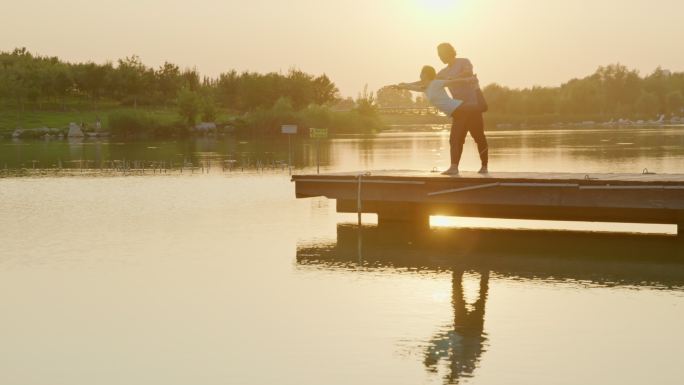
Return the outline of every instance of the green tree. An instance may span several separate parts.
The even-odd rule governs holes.
[[[511,98],[515,97],[514,91],[508,88],[495,83],[494,83],[487,86],[483,89],[483,93],[489,107],[489,110],[494,113],[504,114],[509,113],[508,108],[509,102]]]
[[[34,56],[24,48],[16,49],[3,60],[3,66],[6,73],[5,83],[7,96],[15,101],[17,106],[17,127],[21,126],[26,103],[27,99],[32,97],[39,93],[36,72],[38,68],[35,64]]]
[[[241,76],[234,70],[227,73],[223,73],[219,75],[216,86],[219,102],[225,107],[235,110],[239,109],[239,89],[241,80]]]
[[[684,97],[681,91],[671,91],[667,96],[667,109],[669,113],[678,114],[682,112],[682,108],[684,108]]]
[[[201,103],[202,115],[201,117],[203,122],[215,122],[217,117],[217,113],[216,104],[214,98],[210,93],[205,91],[205,94],[203,95]]]
[[[660,67],[658,67],[649,75],[643,79],[643,90],[648,93],[655,95],[658,101],[659,111],[663,112],[666,108],[667,101],[666,99],[670,89],[670,80],[671,75],[669,71],[664,70]]]
[[[60,64],[53,67],[53,81],[52,86],[54,95],[59,98],[61,102],[62,110],[66,110],[66,100],[68,96],[74,87],[74,83],[72,75],[70,68],[66,65],[60,63]]]
[[[559,94],[558,109],[561,114],[600,114],[603,110],[603,95],[600,82],[594,78],[587,78],[583,79],[574,79],[560,86]]]
[[[373,92],[368,90],[368,85],[365,85],[363,91],[360,93],[355,101],[355,110],[363,116],[373,116],[377,115],[377,105],[375,97]]]
[[[629,70],[626,66],[619,64],[613,64],[603,67],[599,67],[595,74],[585,80],[599,86],[601,97],[601,102],[602,112],[609,113],[614,113],[619,110],[621,106],[633,106],[636,101],[639,97],[641,92],[641,80],[637,71]]]
[[[107,85],[108,78],[113,71],[112,63],[107,63],[103,65],[99,65],[88,61],[88,63],[80,64],[73,66],[74,81],[78,89],[87,95],[89,99],[93,101],[97,104],[104,92]]]
[[[146,80],[149,78],[145,75],[149,70],[143,65],[138,56],[134,55],[119,60],[116,72],[116,78],[120,94],[123,100],[125,100],[129,97],[133,99],[133,107],[137,109],[138,101],[146,87]]]
[[[287,77],[283,79],[273,78],[275,84],[279,85],[280,94],[290,100],[294,108],[301,109],[311,102],[315,98],[314,89],[312,86],[313,80],[313,76],[296,69],[289,70],[289,72]]]
[[[209,88],[214,88],[219,103],[227,108],[244,112],[259,108],[269,108],[281,98],[288,98],[295,109],[299,110],[313,103],[322,105],[334,103],[337,99],[338,93],[337,87],[327,76],[323,75],[316,77],[293,68],[285,75],[275,73],[261,74],[249,72],[238,73],[234,71],[221,74],[218,79],[206,83]]]
[[[335,102],[339,97],[339,91],[335,84],[325,75],[320,76],[315,78],[310,86],[313,88],[313,98],[310,102],[320,105],[329,104]]]
[[[652,117],[656,115],[659,111],[659,101],[657,95],[644,91],[638,99],[635,107],[638,112],[647,116]]]
[[[410,91],[402,89],[398,89],[393,87],[383,87],[377,91],[377,105],[380,107],[401,107],[405,108],[414,106],[413,96]]]
[[[347,110],[351,110],[355,108],[356,104],[353,98],[351,97],[347,97],[345,98],[341,98],[337,100],[333,106],[333,109],[346,111]]]
[[[177,98],[177,104],[179,113],[186,123],[191,126],[195,124],[198,115],[200,111],[201,106],[201,102],[200,98],[197,93],[192,91],[188,88],[182,88],[179,92]]]
[[[190,91],[195,92],[199,91],[200,87],[200,78],[199,74],[196,69],[188,69],[184,70],[181,74],[182,83],[182,87],[188,88]]]
[[[165,62],[155,73],[156,87],[163,104],[166,104],[174,99],[182,85],[183,79],[182,80],[180,70],[178,66],[169,62]]]

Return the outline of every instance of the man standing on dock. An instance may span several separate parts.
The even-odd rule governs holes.
[[[464,106],[471,106],[455,113],[452,118],[452,125],[450,137],[451,157],[451,167],[442,174],[453,175],[458,174],[460,161],[466,136],[469,131],[476,142],[481,160],[481,166],[480,173],[488,173],[488,145],[484,130],[483,114],[488,108],[478,84],[476,83],[471,85],[453,85],[449,87],[452,98],[464,101]],[[451,79],[473,75],[473,65],[467,58],[456,58],[456,51],[450,43],[443,43],[438,46],[438,54],[441,61],[447,66],[439,72],[437,77],[443,79]]]

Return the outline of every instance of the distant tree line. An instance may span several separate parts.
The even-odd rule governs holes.
[[[144,65],[137,56],[126,57],[114,63],[68,63],[57,58],[35,55],[23,48],[8,52],[0,52],[0,99],[6,104],[22,110],[29,104],[34,108],[42,109],[44,103],[58,103],[64,107],[67,101],[76,98],[89,101],[95,106],[102,100],[114,101],[123,105],[136,107],[140,105],[170,106],[180,104],[188,116],[205,109],[210,110],[216,106],[238,112],[244,112],[273,106],[278,99],[287,97],[295,108],[302,108],[310,104],[325,104],[334,102],[338,95],[337,87],[326,75],[314,76],[294,69],[285,74],[275,73],[264,74],[230,71],[222,74],[215,78],[201,77],[195,69],[180,69],[177,65],[167,62],[155,69]]]
[[[483,89],[491,113],[509,116],[528,116],[551,115],[559,117],[593,116],[611,119],[638,117],[654,117],[660,114],[683,114],[684,102],[684,72],[674,73],[658,68],[649,75],[640,76],[638,72],[619,64],[615,64],[598,68],[594,74],[580,79],[573,79],[557,87],[538,87],[515,89],[492,83]],[[389,88],[381,88],[377,94],[377,100],[380,107],[421,107],[427,105],[421,95],[414,99],[409,91],[396,90]]]
[[[422,96],[390,88],[381,88],[375,95],[366,89],[356,98],[341,99],[336,85],[325,75],[316,76],[294,69],[284,73],[225,72],[216,77],[202,77],[196,69],[182,69],[177,65],[167,62],[157,68],[147,67],[137,55],[102,64],[66,62],[58,58],[36,55],[23,48],[7,52],[0,51],[0,110],[22,112],[27,108],[34,110],[65,110],[76,101],[96,109],[105,103],[131,107],[156,106],[176,109],[187,127],[198,121],[215,121],[219,110],[240,118],[248,125],[263,127],[263,132],[276,132],[278,124],[292,118],[293,113],[303,122],[326,122],[342,131],[349,121],[355,127],[372,126],[368,131],[377,131],[381,126],[375,118],[377,107],[425,107],[430,105]],[[515,89],[495,84],[487,85],[483,90],[490,107],[490,115],[513,120],[530,121],[537,117],[547,122],[561,120],[655,117],[660,114],[684,115],[684,72],[672,72],[659,68],[645,76],[620,64],[599,67],[594,74],[567,82],[557,87],[538,87]]]
[[[70,63],[55,57],[39,56],[23,48],[0,53],[0,115],[15,114],[11,129],[19,128],[21,136],[29,138],[43,133],[27,127],[22,116],[27,112],[44,112],[46,116],[57,115],[62,111],[104,111],[107,116],[105,123],[111,134],[120,137],[176,137],[191,134],[197,121],[218,123],[215,129],[249,135],[280,135],[280,124],[299,124],[303,135],[308,127],[328,128],[337,133],[373,133],[384,127],[378,116],[374,94],[366,89],[355,99],[341,99],[336,85],[325,75],[315,76],[293,68],[285,73],[265,73],[228,71],[216,77],[203,77],[194,69],[180,69],[177,65],[167,62],[157,68],[148,67],[136,56],[127,57],[112,63]],[[176,110],[176,119],[155,113],[159,107]]]
[[[658,68],[650,74],[642,77],[638,72],[619,64],[600,67],[594,74],[580,79],[573,79],[557,87],[537,87],[522,89],[512,89],[495,84],[488,85],[484,90],[491,112],[512,115],[544,115],[544,114],[565,116],[580,115],[593,115],[608,118],[653,117],[660,114],[681,114],[684,106],[684,72],[674,73]]]

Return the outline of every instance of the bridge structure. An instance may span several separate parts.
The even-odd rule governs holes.
[[[429,106],[425,107],[412,107],[390,106],[386,106],[377,108],[380,113],[391,114],[414,115],[438,115],[440,114],[439,110],[434,107]]]

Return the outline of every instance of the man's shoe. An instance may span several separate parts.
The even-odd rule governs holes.
[[[488,167],[486,166],[482,166],[480,170],[479,169],[478,173],[483,174],[487,174],[488,172]]]

